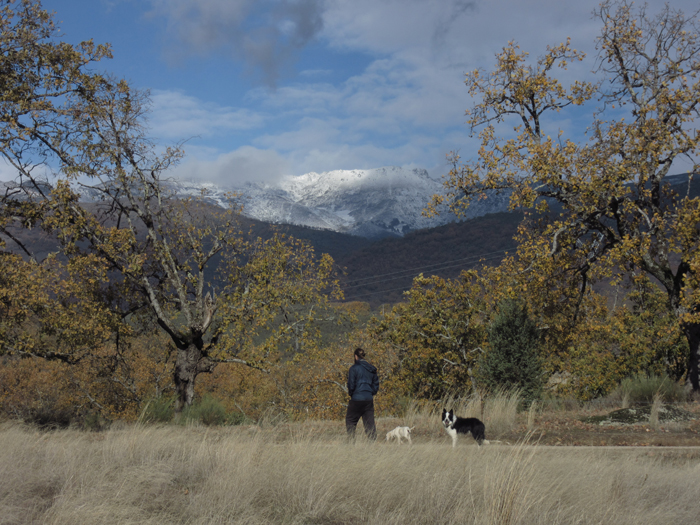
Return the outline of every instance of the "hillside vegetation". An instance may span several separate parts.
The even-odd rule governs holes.
[[[356,250],[337,259],[338,264],[345,269],[346,274],[342,280],[346,299],[363,301],[375,306],[386,303],[394,304],[403,300],[403,293],[411,287],[413,279],[420,274],[435,275],[445,278],[456,278],[464,270],[476,268],[482,265],[497,266],[508,252],[512,253],[517,246],[513,238],[523,217],[520,213],[498,213],[432,228],[410,232],[402,238],[387,238]]]

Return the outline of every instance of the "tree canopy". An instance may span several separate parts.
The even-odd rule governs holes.
[[[31,355],[73,363],[99,339],[117,341],[121,330],[127,334],[136,316],[151,316],[170,341],[162,352],[176,352],[173,375],[179,409],[193,402],[197,375],[210,372],[220,363],[238,363],[263,371],[289,351],[301,351],[314,333],[310,326],[318,312],[337,289],[331,257],[317,257],[309,245],[281,235],[266,240],[250,238],[238,225],[239,208],[233,195],[227,210],[217,210],[195,200],[176,199],[168,172],[184,155],[179,145],[160,151],[147,135],[148,93],[135,90],[126,82],[89,69],[96,61],[109,56],[109,47],[85,42],[74,47],[58,39],[52,17],[35,0],[3,1],[2,5],[0,139],[0,155],[16,169],[17,179],[0,198],[0,233],[20,247],[25,259],[4,252],[0,258],[10,293],[3,294],[0,315],[0,351],[4,354]],[[40,262],[28,246],[16,233],[18,229],[39,227],[58,238],[60,253]],[[37,344],[47,333],[55,336],[50,344]],[[64,346],[58,345],[59,334],[69,339]],[[25,330],[27,321],[36,329]]]
[[[570,41],[551,47],[534,62],[512,41],[497,56],[493,71],[475,70],[466,75],[466,84],[476,103],[466,113],[473,133],[477,131],[481,146],[476,159],[464,162],[454,154],[453,167],[446,182],[447,197],[434,197],[433,205],[447,201],[455,212],[463,211],[474,197],[486,196],[488,191],[509,191],[511,206],[547,214],[549,221],[538,234],[523,239],[518,251],[523,274],[537,274],[575,281],[582,298],[592,280],[619,277],[633,270],[642,271],[659,283],[689,344],[688,380],[695,391],[700,390],[698,367],[700,360],[700,298],[698,294],[700,199],[672,191],[666,180],[682,159],[691,161],[690,177],[698,171],[697,158],[700,140],[696,122],[700,109],[700,21],[697,12],[687,16],[667,5],[655,16],[627,1],[604,1],[593,14],[603,25],[597,41],[597,67],[593,81],[581,79],[564,86],[558,75],[573,61],[584,60],[584,55],[572,47]],[[589,110],[590,118],[583,141],[569,136],[556,125],[559,112]]]

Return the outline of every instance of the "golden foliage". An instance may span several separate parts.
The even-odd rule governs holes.
[[[488,75],[478,70],[468,74],[465,83],[477,102],[466,114],[473,131],[478,128],[481,145],[477,159],[463,164],[457,155],[452,156],[453,167],[446,182],[447,196],[434,198],[432,206],[448,201],[453,211],[461,214],[474,198],[485,197],[488,191],[510,191],[510,206],[548,213],[553,202],[560,211],[551,214],[535,235],[524,236],[517,255],[527,262],[517,280],[567,279],[580,290],[579,306],[573,311],[575,321],[589,284],[597,279],[615,279],[629,269],[638,269],[657,280],[667,295],[668,304],[689,343],[689,379],[695,390],[700,389],[700,305],[697,293],[698,243],[700,239],[700,200],[671,192],[665,178],[680,158],[696,158],[700,150],[700,136],[694,126],[700,111],[700,26],[697,13],[688,17],[666,5],[655,18],[627,2],[603,1],[595,14],[602,24],[598,45],[597,83],[577,81],[565,88],[554,73],[554,68],[566,68],[569,62],[585,58],[567,42],[551,48],[534,63],[512,42],[497,55],[495,66]],[[576,141],[559,130],[555,114],[595,99],[602,101],[604,107],[591,109],[587,140]]]
[[[464,272],[459,279],[447,280],[437,277],[417,277],[407,295],[407,302],[396,306],[371,328],[376,338],[393,348],[397,358],[397,365],[391,380],[396,388],[404,395],[432,398],[443,397],[447,391],[475,389],[474,368],[485,339],[483,290],[475,272]]]

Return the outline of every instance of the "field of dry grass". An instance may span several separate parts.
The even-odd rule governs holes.
[[[458,414],[483,409],[492,444],[478,448],[471,438],[461,440],[455,449],[432,412],[409,407],[404,420],[378,420],[379,437],[399,423],[417,425],[413,446],[345,440],[343,422],[304,422],[216,428],[142,425],[123,426],[99,433],[71,431],[42,432],[13,422],[0,426],[0,524],[39,523],[62,524],[139,523],[344,524],[365,523],[398,524],[453,523],[495,524],[697,524],[700,513],[700,448],[628,447],[551,447],[532,435],[528,441],[494,443],[498,426],[503,437],[529,424],[537,433],[537,415],[515,414],[505,399],[501,406],[478,407],[471,402],[459,407]]]

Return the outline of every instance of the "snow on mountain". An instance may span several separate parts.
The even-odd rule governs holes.
[[[221,187],[209,182],[187,181],[172,182],[172,190],[176,196],[201,198],[213,204],[224,207],[228,205],[227,193],[236,192],[243,196],[244,215],[264,222],[299,225],[330,230],[372,238],[401,236],[412,230],[437,226],[457,219],[446,209],[441,210],[438,217],[427,218],[421,215],[432,195],[443,192],[442,184],[430,178],[426,170],[384,167],[370,170],[339,170],[286,177],[277,184],[250,183],[237,187]],[[473,200],[463,219],[469,219],[507,210],[510,194],[487,191],[488,198]],[[667,183],[680,194],[690,193],[691,198],[700,193],[699,185],[686,173],[666,177]],[[100,191],[83,187],[83,198],[89,201],[100,200]],[[10,192],[20,189],[16,182],[0,182],[0,189]],[[13,198],[31,198],[31,188],[25,188],[26,192]]]
[[[427,218],[422,216],[422,212],[433,194],[441,192],[442,185],[430,178],[425,170],[414,169],[410,170],[394,167],[387,167],[369,170],[338,170],[322,173],[312,173],[283,179],[276,188],[255,184],[249,184],[241,190],[248,199],[244,203],[244,214],[269,222],[290,223],[328,229],[367,237],[400,236],[411,230],[439,225],[447,221],[445,217]]]
[[[442,184],[429,176],[426,170],[395,167],[383,167],[369,170],[337,170],[320,173],[313,172],[298,176],[288,176],[275,185],[264,183],[247,183],[239,187],[221,188],[209,183],[191,182],[179,182],[176,192],[181,195],[200,196],[205,189],[207,201],[225,206],[225,192],[235,191],[243,195],[244,215],[266,222],[299,225],[330,230],[372,238],[403,235],[412,230],[437,226],[455,220],[455,216],[446,209],[442,210],[439,216],[430,218],[423,216],[423,211],[433,195],[443,192]],[[465,218],[471,218],[507,209],[508,195],[492,195],[489,199],[473,202]]]
[[[192,181],[176,181],[173,188],[176,195],[202,198],[213,204],[227,206],[227,193],[238,192],[242,197],[244,215],[264,222],[299,225],[336,231],[371,238],[401,236],[412,230],[438,226],[457,219],[446,208],[436,217],[426,218],[422,213],[432,196],[443,191],[442,184],[429,176],[426,170],[383,167],[369,170],[337,170],[321,173],[312,172],[299,176],[289,176],[274,185],[263,183],[247,183],[241,186],[224,188],[211,183]],[[470,218],[507,209],[508,196],[495,196],[484,201],[474,201],[466,218]]]

